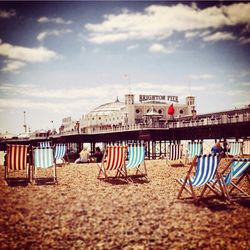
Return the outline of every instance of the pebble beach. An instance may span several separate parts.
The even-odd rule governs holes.
[[[96,163],[82,164],[70,164],[57,167],[58,185],[45,184],[35,185],[29,184],[25,186],[19,185],[7,186],[4,180],[4,167],[0,166],[0,249],[150,249],[250,249],[249,237],[250,227],[249,217],[250,213],[250,199],[240,197],[236,195],[231,203],[210,194],[206,199],[196,202],[188,198],[188,193],[183,193],[184,199],[176,199],[180,186],[175,179],[184,177],[189,167],[167,167],[164,160],[148,160],[146,163],[149,181],[142,179],[136,179],[127,183],[123,180],[105,181],[97,179],[98,169]],[[244,180],[241,185],[244,190],[249,191],[248,183]]]

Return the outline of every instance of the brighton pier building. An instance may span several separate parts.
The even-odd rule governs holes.
[[[60,133],[68,133],[72,132],[85,133],[98,133],[107,131],[113,129],[135,129],[139,127],[164,127],[166,123],[170,120],[196,114],[195,107],[195,96],[186,96],[186,103],[179,103],[178,96],[152,95],[139,95],[137,102],[134,94],[125,94],[125,102],[121,102],[118,98],[113,102],[107,103],[99,106],[85,115],[83,115],[79,121],[72,121],[71,117],[63,118],[62,125],[60,128]],[[174,114],[169,114],[170,105],[173,105],[174,110]]]

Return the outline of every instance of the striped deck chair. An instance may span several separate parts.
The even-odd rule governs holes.
[[[217,171],[218,166],[220,159],[219,155],[210,155],[212,154],[208,155],[197,156],[194,158],[190,168],[187,173],[186,177],[183,179],[176,179],[176,180],[181,186],[181,188],[177,196],[178,200],[181,196],[184,189],[185,190],[191,195],[193,199],[197,200],[197,196],[194,191],[194,187],[200,187],[209,184],[212,180],[217,179],[221,186],[220,177]],[[193,168],[195,168],[195,175],[191,177]]]
[[[19,145],[7,144],[7,150],[5,168],[5,179],[7,183],[11,180],[10,175],[18,173],[18,175],[21,175],[21,171],[25,173],[25,177],[20,179],[21,181],[21,179],[29,181],[30,177],[29,168],[28,158],[29,152],[29,145]],[[14,179],[17,180],[17,178]]]
[[[244,140],[243,143],[242,152],[243,150],[243,156],[245,157],[246,156],[250,157],[250,140]]]
[[[56,144],[54,154],[55,154],[55,158],[56,162],[58,160],[62,160],[65,165],[66,162],[65,158],[67,158],[67,162],[69,165],[69,159],[67,153],[67,149],[66,144]]]
[[[128,148],[128,161],[126,164],[126,166],[127,172],[132,169],[136,169],[136,171],[135,175],[132,176],[137,177],[145,177],[147,180],[147,171],[145,161],[145,147],[142,145],[144,144],[130,144]],[[144,168],[144,170],[139,169],[142,165]],[[131,175],[130,177],[132,177]]]
[[[250,170],[250,158],[242,158],[237,159],[232,159],[222,173],[221,172],[222,181],[223,187],[222,185],[222,190],[218,187],[218,183],[217,180],[213,180],[212,188],[216,188],[218,192],[224,193],[225,197],[229,200],[231,199],[230,195],[232,191],[236,189],[246,196],[250,198],[250,194],[246,193],[240,186],[239,188],[239,184],[245,176],[246,180],[247,179],[249,187],[250,189],[250,176],[249,178]]]
[[[53,182],[56,183],[57,183],[57,178],[56,167],[53,149],[52,147],[48,148],[33,147],[32,149],[33,153],[33,164],[32,179],[34,183],[37,183],[37,169],[40,168],[41,168],[45,169],[53,167]],[[43,178],[45,180],[49,178]]]
[[[42,141],[44,142],[39,142],[39,147],[42,148],[51,147],[51,142],[49,141]]]
[[[196,156],[201,155],[203,150],[203,143],[201,142],[188,142],[187,154],[186,155],[186,160],[185,164],[190,163],[191,163],[193,158]]]
[[[101,163],[97,164],[99,168],[98,179],[101,179],[101,175],[103,174],[105,179],[106,179],[112,176],[108,176],[108,172],[115,171],[116,175],[112,177],[126,177],[125,158],[126,158],[127,150],[127,146],[107,146]]]
[[[181,160],[183,156],[183,145],[181,144],[169,144],[168,147],[168,151],[166,161],[166,165],[168,166],[172,166],[177,164],[175,162],[174,164],[169,161],[175,161],[179,160],[181,162],[177,165],[184,165],[182,161]]]
[[[239,158],[242,154],[242,142],[229,142],[229,155],[236,157],[238,156]]]

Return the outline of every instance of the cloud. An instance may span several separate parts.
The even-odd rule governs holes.
[[[195,80],[209,80],[213,78],[213,75],[209,74],[197,74],[199,75],[195,74],[191,74],[187,77],[190,79]]]
[[[49,36],[60,36],[64,34],[70,33],[73,31],[69,29],[64,29],[62,30],[50,30],[39,33],[37,37],[37,40],[42,41]]]
[[[153,44],[149,47],[149,51],[153,53],[159,53],[170,54],[175,52],[177,48],[178,48],[182,45],[179,43],[172,44],[170,41],[167,46],[167,47],[159,43],[155,43]]]
[[[54,18],[49,18],[45,16],[41,17],[37,20],[40,23],[51,23],[62,24],[66,24],[68,25],[72,23],[73,22],[69,20],[67,21],[60,17]]]
[[[203,9],[199,9],[195,4],[190,5],[179,4],[171,6],[152,5],[146,8],[142,13],[136,12],[122,11],[121,13],[117,14],[104,15],[104,19],[103,22],[94,24],[92,23],[85,24],[85,28],[89,33],[88,40],[91,42],[101,44],[121,41],[145,39],[150,40],[160,40],[170,37],[175,32],[186,32],[187,37],[194,36],[194,32],[210,29],[218,29],[227,26],[231,26],[242,25],[250,23],[250,3],[237,3],[226,6],[222,5],[220,7],[214,6]],[[222,39],[226,40],[231,39],[235,39],[233,35],[228,33],[224,35],[222,32],[216,35],[219,36],[217,40]],[[216,36],[213,40],[216,41]]]
[[[6,43],[1,43],[0,46],[0,55],[6,57],[10,59],[14,59],[32,63],[43,62],[49,61],[58,57],[56,53],[55,52],[44,47],[32,48],[25,47],[19,46],[14,46],[10,44]]]
[[[239,40],[240,44],[245,45],[245,44],[249,44],[250,42],[250,38],[247,38],[243,36],[239,38]]]
[[[131,45],[127,47],[127,51],[134,50],[138,48],[140,46],[137,44],[133,45]]]
[[[5,10],[0,10],[0,18],[10,18],[16,16],[16,11],[13,9],[7,11]]]
[[[19,73],[21,68],[25,67],[26,65],[26,63],[19,61],[8,60],[4,62],[6,63],[5,64],[4,68],[0,69],[2,70],[0,71],[7,72]]]
[[[218,32],[214,33],[208,36],[203,37],[203,41],[207,42],[211,42],[223,40],[235,40],[236,38],[232,33],[228,32]]]

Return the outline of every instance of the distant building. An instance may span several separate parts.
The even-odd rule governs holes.
[[[195,111],[195,96],[186,96],[186,103],[180,104],[177,96],[151,95],[139,95],[139,99],[136,103],[134,94],[125,94],[125,102],[120,102],[118,98],[113,102],[107,103],[99,106],[85,115],[83,115],[79,121],[72,121],[71,117],[63,118],[62,125],[60,128],[61,132],[74,132],[78,131],[81,133],[90,133],[102,131],[115,127],[130,126],[141,124],[158,127],[165,124],[169,120],[176,118],[192,115]],[[173,104],[174,110],[174,116],[168,115],[168,109],[171,104]]]

